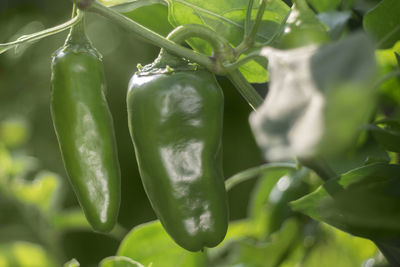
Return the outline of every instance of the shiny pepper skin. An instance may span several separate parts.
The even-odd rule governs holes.
[[[178,71],[165,74],[135,74],[130,82],[127,99],[130,132],[134,145],[141,178],[148,197],[155,212],[165,229],[177,244],[190,251],[198,251],[206,247],[213,247],[219,244],[225,237],[228,224],[228,216],[227,197],[225,189],[222,168],[222,146],[223,94],[213,75],[204,69],[194,71]]]
[[[95,231],[108,232],[116,225],[120,202],[120,169],[117,154],[112,118],[104,95],[105,83],[101,58],[97,51],[91,46],[90,42],[82,32],[72,32],[63,47],[59,49],[53,57],[51,84],[51,112],[54,126],[65,167],[71,183],[87,219]]]

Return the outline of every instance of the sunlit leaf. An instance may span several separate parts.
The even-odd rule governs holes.
[[[144,267],[144,266],[137,262],[127,257],[121,256],[114,256],[110,257],[103,259],[99,265],[99,267]]]
[[[373,109],[375,100],[373,82],[375,71],[375,59],[371,42],[364,35],[359,33],[339,42],[317,48],[313,46],[283,51],[265,47],[262,53],[268,58],[271,81],[267,98],[257,112],[253,112],[250,117],[250,123],[257,141],[264,153],[264,157],[269,160],[276,160],[289,159],[294,156],[305,157],[321,155],[332,157],[339,155],[351,146],[360,132],[362,125],[367,122]]]
[[[195,253],[187,251],[176,244],[167,234],[159,221],[147,223],[136,227],[127,235],[121,243],[117,255],[120,256],[125,256],[142,263],[142,264],[147,265],[152,264],[152,267],[167,267],[204,266],[206,258],[204,253],[200,252]]]
[[[376,7],[370,11],[364,16],[363,23],[364,29],[373,36],[376,41],[378,47],[383,48],[389,48],[393,46],[400,38],[400,1],[396,0],[382,0]]]
[[[248,0],[240,0],[232,1],[228,0],[212,1],[186,0],[168,0],[169,6],[169,20],[174,27],[186,24],[200,24],[209,27],[228,40],[232,45],[236,46],[243,40],[244,22],[244,18],[247,10]],[[257,37],[258,41],[264,43],[271,41],[280,30],[280,26],[287,14],[289,10],[288,6],[282,1],[278,0],[270,0],[267,4],[261,25]],[[249,82],[257,82],[259,83],[267,81],[267,76],[265,66],[255,61],[251,61],[240,69]],[[211,54],[211,48],[205,41],[198,39],[191,39],[188,43],[194,49],[203,53]],[[253,20],[256,15],[258,5],[255,5],[252,14]]]
[[[309,216],[316,220],[325,222],[342,230],[358,236],[381,240],[388,239],[393,239],[400,236],[400,205],[400,182],[399,177],[400,169],[400,165],[391,165],[383,163],[376,163],[359,168],[344,174],[337,178],[329,181],[312,193],[296,201],[292,202],[293,209]]]

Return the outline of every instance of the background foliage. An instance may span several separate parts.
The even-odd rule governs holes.
[[[324,188],[314,174],[304,169],[294,174],[285,169],[271,170],[257,180],[243,183],[229,192],[230,214],[231,222],[226,240],[219,246],[204,253],[190,253],[176,246],[156,220],[142,187],[127,126],[125,100],[127,84],[138,63],[147,64],[158,54],[158,48],[148,44],[102,18],[89,13],[87,29],[90,38],[103,56],[108,89],[107,97],[113,115],[122,175],[122,202],[118,226],[109,236],[93,233],[80,210],[66,178],[51,120],[49,106],[50,61],[52,52],[62,45],[67,32],[41,40],[31,46],[20,45],[16,50],[0,55],[0,266],[59,266],[75,257],[82,266],[138,266],[206,266],[358,266],[385,266],[385,260],[371,241],[349,235],[323,223],[319,223],[289,208],[288,203],[314,190],[313,194],[292,203],[293,209],[347,231],[352,231],[342,226],[347,223],[314,210],[339,209],[326,192],[338,184],[346,189],[339,200],[345,202],[356,194],[369,203],[386,205],[398,199],[397,195],[383,200],[377,195],[375,201],[352,187],[353,183],[362,182],[374,187],[374,173],[385,167],[388,162],[395,163],[400,151],[399,124],[400,84],[396,78],[382,84],[373,99],[369,96],[355,106],[360,113],[392,118],[367,125],[363,135],[341,158],[331,161],[336,172],[343,173],[361,165],[366,161],[379,163],[368,168],[344,174]],[[319,88],[330,97],[326,107],[344,107],[347,113],[327,113],[328,122],[350,113],[354,107],[343,104],[342,91],[330,96],[329,72],[344,76],[357,90],[353,91],[354,100],[372,80],[360,79],[360,72],[371,73],[371,50],[360,50],[344,41],[346,34],[363,29],[374,39],[377,73],[381,77],[399,67],[400,41],[399,1],[393,0],[330,0],[318,1],[310,0],[282,1],[269,1],[261,26],[257,41],[280,48],[293,48],[312,43],[338,42],[319,52],[314,74],[321,82]],[[142,24],[165,36],[174,27],[190,22],[208,25],[228,39],[231,44],[239,45],[243,31],[242,24],[248,1],[222,1],[168,0],[169,7],[161,3],[131,11],[128,6],[119,6],[119,11]],[[225,93],[224,137],[224,170],[226,178],[246,168],[261,165],[268,144],[259,149],[251,133],[248,119],[251,109],[225,77],[217,77]],[[70,1],[4,0],[0,2],[0,44],[70,19]],[[260,83],[254,86],[265,96],[268,86],[272,94],[275,85],[267,82],[266,60],[256,60],[245,65],[240,69],[249,81]],[[347,127],[355,124],[352,116],[348,116],[341,124],[331,128],[317,151],[330,151],[332,138],[345,131],[341,139],[346,145],[356,138]],[[362,236],[373,238],[369,234],[384,224],[387,229],[398,231],[395,218],[390,209],[385,220],[376,221],[359,211],[367,230]],[[343,68],[332,61],[322,62],[332,53],[340,53],[343,58],[352,57],[350,71],[336,71]],[[188,43],[196,50],[209,54],[211,48],[201,40],[193,39]],[[389,172],[381,178],[389,183],[383,186],[398,186]],[[280,42],[271,41],[281,29],[291,33],[283,36]],[[286,24],[282,24],[291,5],[293,11]],[[104,1],[108,5],[124,3],[116,0]],[[376,110],[372,110],[368,103],[376,101]],[[291,140],[286,146],[296,147],[296,140]],[[72,259],[66,266],[79,266]],[[354,213],[354,206],[348,206],[349,215]],[[270,71],[274,68],[271,57],[266,56],[270,62]],[[359,173],[367,174],[364,181]],[[279,63],[275,70],[283,70]],[[223,24],[217,19],[223,15]],[[387,38],[387,32],[395,32]],[[369,42],[361,38],[361,43]]]

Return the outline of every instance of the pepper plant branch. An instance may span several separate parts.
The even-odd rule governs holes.
[[[259,49],[257,50],[252,52],[243,57],[232,63],[225,64],[223,65],[225,69],[226,72],[230,72],[236,69],[250,61],[257,58],[266,58],[259,53],[261,53],[261,49]]]
[[[81,20],[83,16],[83,12],[78,12],[76,13],[78,14],[68,21],[64,23],[51,28],[46,29],[42,31],[27,35],[24,35],[19,38],[15,41],[10,42],[2,44],[0,44],[0,54],[5,52],[10,49],[17,47],[22,44],[25,43],[33,42],[40,39],[53,35],[68,29],[75,25],[76,24]]]
[[[245,170],[232,176],[225,181],[225,186],[227,191],[228,191],[237,185],[253,178],[257,178],[258,176],[259,175],[267,171],[272,170],[286,169],[289,170],[296,170],[297,167],[296,164],[290,163],[268,163],[263,165],[262,165]]]
[[[263,103],[263,99],[254,88],[246,79],[240,72],[240,71],[236,69],[228,73],[228,77],[240,93],[254,110],[256,110]]]
[[[210,29],[204,26],[198,25],[185,25],[172,32],[169,37],[175,39],[183,39],[196,36],[200,37],[210,42],[216,53],[213,59],[207,56],[196,52],[192,50],[179,45],[172,41],[150,30],[138,23],[117,12],[94,1],[84,9],[87,11],[96,13],[110,19],[121,26],[135,33],[151,43],[161,47],[173,54],[186,58],[203,66],[209,70],[218,74],[227,74],[222,64],[231,58],[233,52],[227,41]],[[228,73],[228,76],[242,95],[251,106],[255,109],[262,104],[263,100],[254,88],[248,82],[237,69]]]
[[[245,36],[243,40],[235,49],[236,55],[238,56],[245,52],[247,49],[251,48],[255,41],[256,36],[263,17],[266,5],[266,0],[260,0],[260,4],[257,13],[255,21],[251,28],[251,30],[247,35],[245,32]],[[251,13],[252,9],[248,9],[246,13],[250,13],[250,15],[248,14],[246,15],[251,17]],[[246,30],[246,26],[245,24],[245,28]]]
[[[251,17],[253,6],[254,0],[249,0],[248,7],[247,9],[245,22],[244,27],[244,40],[247,37],[250,30],[251,22]]]

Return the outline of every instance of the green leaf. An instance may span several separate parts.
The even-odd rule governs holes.
[[[286,257],[288,252],[295,246],[299,238],[300,224],[296,219],[290,219],[285,222],[280,230],[271,236],[270,240],[267,242],[258,242],[253,239],[243,238],[230,243],[226,248],[224,265],[221,266],[259,266],[268,267],[279,266],[278,264]]]
[[[310,9],[305,0],[294,0],[293,5],[289,16],[282,35],[277,46],[283,49],[290,49],[313,44],[318,44],[328,42],[330,39],[328,34],[328,30],[327,26],[322,23],[316,16],[314,12]]]
[[[350,19],[352,15],[350,11],[332,11],[330,12],[322,13],[318,15],[319,20],[329,27],[329,33],[330,37],[334,40],[336,40],[340,38],[344,30],[347,23]]]
[[[400,122],[393,120],[387,120],[385,121],[377,122],[376,125],[368,125],[366,128],[371,132],[373,136],[380,145],[385,149],[389,151],[396,152],[400,153]],[[378,125],[382,126],[384,128],[376,126]]]
[[[400,39],[393,47],[393,48],[381,50],[376,50],[376,56],[379,68],[379,77],[384,77],[395,71],[399,69],[399,64],[396,57],[396,54],[400,53]],[[393,78],[388,80],[379,86],[381,105],[389,107],[396,106],[400,105],[400,82],[399,84],[400,77],[397,79]]]
[[[250,115],[250,123],[257,142],[262,150],[266,159],[275,161],[289,159],[294,156],[305,157],[322,155],[326,157],[337,157],[354,145],[362,125],[367,122],[375,104],[375,89],[372,84],[375,76],[375,59],[373,46],[366,36],[360,33],[339,42],[323,46],[319,49],[313,46],[284,51],[266,47],[262,50],[262,54],[268,58],[271,81],[268,95],[262,106]]]
[[[64,210],[59,212],[55,214],[51,217],[51,222],[53,227],[60,231],[77,230],[90,230],[92,229],[85,216],[81,209],[73,209],[71,210]]]
[[[325,222],[351,234],[376,240],[393,239],[400,237],[400,191],[400,182],[399,178],[400,170],[400,165],[391,165],[383,163],[375,163],[346,173],[335,179],[330,180],[310,194],[298,200],[291,203],[293,209],[309,216],[316,220]]]
[[[320,224],[319,228],[320,234],[314,238],[316,243],[304,261],[304,266],[310,267],[331,266],[333,262],[335,266],[345,267],[364,266],[367,259],[374,256],[377,252],[376,246],[369,240],[353,236],[329,226],[325,224]]]
[[[169,32],[173,30],[173,28],[170,24],[168,20],[168,9],[166,1],[162,0],[99,0],[100,3],[107,6],[133,20],[134,21],[139,23],[147,28],[164,36],[168,35]]]
[[[73,259],[67,262],[62,266],[64,267],[80,267],[80,263],[74,258]]]
[[[363,21],[363,25],[365,30],[373,36],[376,42],[378,47],[383,48],[391,48],[400,38],[400,1],[396,0],[383,0],[374,8],[365,15]]]
[[[36,244],[25,242],[19,241],[17,242],[2,244],[0,247],[0,266],[8,266],[29,267],[33,266],[50,267],[57,266],[54,261],[42,247]]]
[[[45,213],[53,212],[57,207],[59,203],[60,187],[60,177],[56,174],[51,172],[43,171],[38,174],[33,181],[29,181],[22,179],[16,179],[12,181],[10,189],[17,199],[24,203],[28,204],[32,204],[36,206]]]
[[[143,224],[136,227],[127,235],[121,243],[117,255],[120,256],[125,256],[138,261],[145,265],[152,264],[152,267],[167,267],[204,266],[206,258],[204,253],[200,252],[194,253],[187,251],[176,244],[167,234],[159,221],[155,221],[149,223]]]
[[[234,1],[228,0],[211,1],[191,0],[168,0],[169,6],[169,20],[174,27],[186,24],[201,24],[211,28],[220,35],[225,38],[235,47],[242,41],[244,33],[244,19],[246,15],[248,0],[238,0]],[[288,6],[282,0],[270,0],[267,4],[257,37],[257,42],[268,43],[280,32],[281,24],[284,20],[289,10]],[[251,61],[243,66],[240,70],[249,82],[255,82],[260,83],[268,81],[264,63],[256,61]],[[195,50],[210,55],[212,50],[208,43],[199,39],[192,39],[187,43]],[[259,5],[255,5],[252,14],[254,20]]]
[[[308,0],[308,1],[317,12],[320,13],[330,11],[337,9],[342,2],[342,0]]]
[[[144,267],[143,265],[127,257],[121,256],[112,256],[104,259],[100,262],[99,267]]]
[[[174,29],[171,25],[168,20],[168,7],[164,4],[154,4],[152,5],[144,6],[128,12],[121,12],[126,16],[133,20],[150,29],[164,36],[168,36],[166,35]]]

